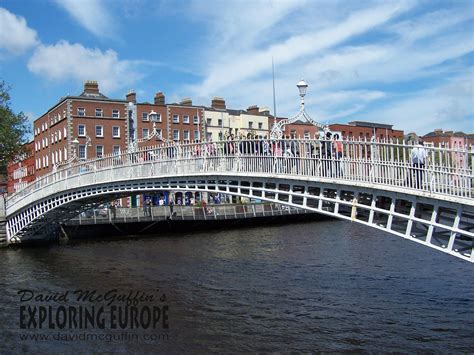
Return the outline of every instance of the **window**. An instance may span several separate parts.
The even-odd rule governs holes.
[[[223,121],[222,119],[218,119],[218,126],[221,127],[222,127]]]
[[[67,136],[67,131],[66,127],[64,127],[63,131],[63,135],[65,139]]]
[[[102,145],[97,145],[96,148],[96,157],[98,158],[102,158],[103,156],[103,152],[104,150]]]
[[[87,158],[86,155],[86,146],[84,145],[79,145],[79,154],[78,152],[79,159],[85,160]]]
[[[58,140],[61,141],[62,137],[61,130],[60,130],[56,133],[58,133]]]
[[[162,130],[160,129],[156,129],[155,127],[156,131],[156,140],[161,140],[162,138]]]
[[[96,108],[95,111],[95,116],[98,117],[103,117],[103,110],[100,108]]]
[[[173,123],[179,123],[179,115],[175,114],[173,116]]]
[[[221,140],[223,140],[223,132],[221,131],[219,131],[218,135],[218,139]]]
[[[186,130],[184,131],[183,132],[183,140],[188,141],[189,141],[189,132],[190,131]]]
[[[120,138],[120,127],[118,126],[113,126],[112,128],[113,138]]]
[[[310,138],[310,134],[309,131],[305,131],[304,133],[304,137],[305,139],[309,139]]]
[[[248,123],[248,128],[251,129],[253,128],[253,123],[254,122],[250,121]]]
[[[85,125],[78,125],[78,136],[81,137],[85,137],[86,133],[86,130]]]
[[[207,118],[206,121],[206,122],[209,127],[212,123],[212,119],[211,118]]]
[[[183,117],[183,123],[188,124],[190,123],[189,117],[190,116],[186,115],[184,116]]]
[[[200,131],[196,130],[194,132],[194,138],[195,140],[199,140],[200,138],[199,132]]]
[[[78,108],[77,111],[77,115],[80,116],[85,116],[86,113],[85,108]]]
[[[142,112],[142,121],[149,121],[148,114],[148,112]]]
[[[174,141],[178,141],[179,139],[179,130],[175,130],[177,129],[173,130],[173,139]]]
[[[112,117],[115,118],[120,118],[120,114],[118,109],[114,109],[112,112]]]
[[[120,146],[118,145],[114,145],[113,148],[113,155],[120,155]]]
[[[143,128],[142,131],[142,138],[148,138],[149,136],[149,129],[147,128]]]
[[[67,150],[65,146],[63,150],[64,154],[64,160],[67,160]]]
[[[196,114],[193,118],[193,124],[199,124],[199,119],[197,115]]]
[[[155,114],[151,116],[153,116],[152,119],[153,122],[162,122],[161,114],[159,113],[155,113]]]
[[[48,137],[46,137],[45,140],[45,146],[48,147]]]
[[[103,126],[101,125],[96,125],[95,128],[96,133],[96,137],[103,137]]]
[[[295,139],[296,137],[296,130],[291,130],[290,134],[292,139]]]
[[[258,123],[258,128],[261,129],[263,128],[263,123],[261,122]]]

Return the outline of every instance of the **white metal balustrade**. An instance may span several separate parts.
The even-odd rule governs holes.
[[[428,232],[422,242],[427,245],[437,238],[436,227],[450,232],[449,241],[439,243],[439,249],[448,247],[448,252],[474,261],[473,254],[464,252],[468,247],[460,247],[462,252],[455,252],[455,241],[473,238],[471,210],[474,205],[473,192],[473,151],[467,147],[425,147],[428,157],[423,168],[413,166],[411,159],[412,145],[381,141],[342,141],[342,153],[337,154],[334,141],[299,139],[265,140],[265,139],[182,144],[168,143],[131,152],[75,163],[40,178],[7,199],[8,232],[11,239],[42,219],[51,211],[97,195],[109,195],[122,196],[156,190],[215,191],[280,203],[333,215],[340,218],[354,220],[378,228],[381,224],[384,230],[405,237],[413,237],[418,224],[425,225],[420,201],[434,206],[428,218]],[[442,224],[437,216],[444,209],[456,212],[459,216]],[[397,204],[400,199],[412,205],[406,214],[397,212]],[[383,196],[391,198],[387,208],[382,208],[377,205]],[[378,223],[377,216],[386,214],[386,223]],[[315,197],[309,191],[317,185],[320,192]],[[455,218],[462,220],[466,227],[459,228]],[[360,219],[366,209],[370,215],[366,220]],[[398,220],[403,220],[404,232],[399,227]],[[276,183],[275,188],[265,182],[271,180]],[[353,208],[351,214],[342,211]]]

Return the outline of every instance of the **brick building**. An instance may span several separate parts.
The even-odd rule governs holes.
[[[136,96],[131,94],[127,95],[127,101],[133,104],[136,120],[136,137],[139,142],[139,147],[143,147],[156,145],[161,138],[170,141],[178,141],[187,143],[199,140],[204,136],[204,127],[203,123],[204,112],[204,108],[200,106],[193,106],[191,99],[185,99],[180,103],[166,104],[164,93],[158,92],[154,98],[154,103],[143,102],[141,103],[136,103]],[[148,137],[152,135],[154,129],[157,129],[157,135],[149,140]]]
[[[451,147],[463,147],[467,145],[470,146],[474,144],[474,134],[467,134],[460,131],[456,132],[452,131],[444,131],[441,129],[435,129],[434,131],[430,132],[422,137],[422,140],[426,143],[430,143],[436,146],[445,145]]]
[[[8,180],[7,185],[7,192],[12,193],[24,187],[29,183],[35,181],[35,171],[34,148],[34,141],[30,141],[32,142],[26,143],[26,152],[10,163],[8,164],[7,169]]]
[[[393,125],[370,122],[358,121],[353,121],[346,124],[333,124],[329,125],[330,130],[334,132],[340,132],[344,139],[365,139],[370,140],[373,136],[380,140],[397,140],[402,141],[404,138],[404,134],[403,130],[397,130],[393,129]]]
[[[84,86],[84,92],[78,96],[68,96],[63,98],[43,115],[34,121],[34,146],[36,177],[52,172],[54,166],[58,167],[76,155],[78,159],[88,159],[118,153],[127,149],[128,145],[128,138],[127,101],[108,98],[99,91],[98,83],[94,81],[87,81]],[[79,141],[78,147],[72,142]]]

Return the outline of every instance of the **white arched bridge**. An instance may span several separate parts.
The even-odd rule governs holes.
[[[367,141],[330,141],[305,139],[251,140],[229,141],[182,144],[168,143],[86,161],[78,161],[40,178],[8,198],[6,203],[8,243],[16,243],[33,238],[43,238],[51,234],[60,224],[93,206],[122,197],[155,191],[168,191],[221,193],[272,202],[308,210],[373,227],[474,263],[473,153],[467,147],[447,148],[424,147],[427,157],[424,165],[414,164],[411,157],[414,146],[403,143]]]

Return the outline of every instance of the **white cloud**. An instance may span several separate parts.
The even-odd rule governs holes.
[[[0,8],[0,48],[13,55],[18,55],[37,45],[39,41],[38,40],[36,31],[28,27],[25,18],[16,15],[3,8]]]
[[[211,33],[202,45],[205,50],[200,59],[201,65],[196,68],[201,73],[202,81],[184,88],[206,104],[213,95],[225,97],[228,107],[243,108],[252,104],[272,106],[271,57],[275,58],[277,114],[289,117],[297,113],[299,101],[295,83],[303,77],[310,86],[306,98],[306,108],[312,117],[323,122],[344,122],[357,119],[391,123],[398,128],[407,130],[418,129],[423,131],[437,127],[472,131],[473,116],[472,83],[468,91],[466,80],[460,85],[459,73],[469,73],[472,82],[473,72],[466,56],[474,52],[472,36],[473,16],[472,5],[461,2],[449,6],[442,4],[435,10],[425,3],[411,2],[329,2],[321,1],[275,10],[275,18],[266,23],[266,14],[260,3],[243,11],[254,11],[265,24],[239,18],[235,19],[240,3],[231,3],[230,9],[220,8],[208,10],[207,19]]]
[[[28,63],[28,69],[35,74],[43,76],[49,80],[64,80],[69,79],[81,81],[88,80],[95,80],[99,81],[100,86],[105,92],[112,91],[125,87],[134,83],[141,78],[142,75],[134,69],[137,64],[144,64],[140,62],[120,60],[116,52],[110,49],[103,52],[99,49],[95,49],[87,48],[80,44],[71,44],[66,41],[60,41],[54,45],[40,45],[35,51]]]
[[[107,10],[106,5],[100,0],[56,0],[57,4],[69,13],[79,24],[98,37],[104,37],[108,38],[113,37],[115,30],[115,23]]]
[[[368,30],[384,23],[410,7],[408,2],[389,3],[375,7],[359,10],[348,15],[343,21],[335,23],[323,29],[318,29],[306,34],[293,35],[283,40],[277,40],[272,44],[263,49],[250,47],[245,50],[239,47],[237,52],[230,48],[224,54],[211,51],[208,60],[213,60],[208,65],[208,69],[204,81],[195,88],[196,92],[211,94],[216,91],[231,85],[235,85],[243,80],[254,77],[268,71],[270,59],[274,55],[279,65],[293,63],[305,57],[322,51],[340,44],[347,40]]]
[[[425,134],[436,128],[441,128],[447,130],[463,130],[467,133],[473,133],[474,113],[474,106],[471,101],[474,96],[474,84],[472,80],[473,74],[472,69],[468,73],[454,78],[445,83],[429,89],[409,94],[394,97],[380,108],[374,109],[364,114],[364,118],[381,122],[394,124],[396,128],[400,128],[410,132],[414,131],[420,134]]]

